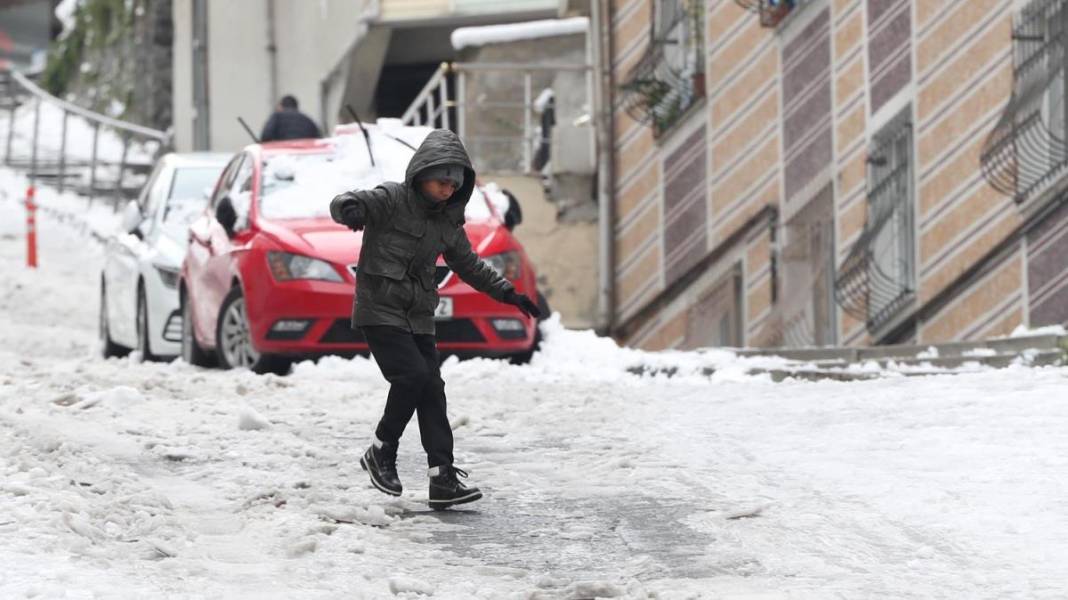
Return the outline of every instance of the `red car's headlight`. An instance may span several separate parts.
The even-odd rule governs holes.
[[[343,278],[331,264],[325,261],[291,253],[273,251],[267,253],[268,264],[272,275],[277,281],[285,281],[297,279],[304,279],[321,280],[337,282],[344,282]]]
[[[519,253],[515,251],[510,251],[488,256],[482,259],[500,275],[508,280],[513,281],[520,279],[522,274],[522,261]]]

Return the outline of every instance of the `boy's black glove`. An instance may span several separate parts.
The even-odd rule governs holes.
[[[352,231],[357,232],[361,231],[364,227],[362,223],[362,215],[358,208],[355,204],[351,204],[344,206],[341,210],[342,222],[352,230]]]
[[[514,289],[508,291],[503,300],[504,302],[518,307],[525,315],[536,319],[541,317],[541,311],[535,303],[529,299],[526,295],[517,293]]]

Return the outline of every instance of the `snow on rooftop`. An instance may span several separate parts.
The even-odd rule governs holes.
[[[451,43],[457,51],[467,47],[474,47],[497,43],[502,43],[556,36],[583,33],[588,30],[588,17],[575,17],[573,18],[532,21],[510,24],[458,28],[451,34]]]

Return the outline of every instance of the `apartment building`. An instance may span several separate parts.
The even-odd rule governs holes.
[[[613,217],[612,330],[622,342],[646,348],[688,348],[715,345],[794,346],[966,340],[1009,334],[1015,327],[1068,323],[1068,149],[1066,131],[1068,2],[1047,0],[609,0],[605,19],[612,93]]]

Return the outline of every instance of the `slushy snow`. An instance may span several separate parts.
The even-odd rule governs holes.
[[[778,359],[741,358],[726,350],[652,353],[626,348],[586,331],[567,331],[555,317],[544,324],[544,348],[525,367],[492,360],[446,361],[444,366],[458,461],[487,496],[477,503],[438,515],[426,509],[426,465],[414,420],[402,440],[399,465],[405,495],[394,499],[374,491],[357,463],[383,406],[386,386],[373,360],[332,358],[299,363],[289,377],[199,369],[180,362],[168,364],[97,358],[96,305],[102,250],[96,237],[114,214],[41,190],[39,270],[26,269],[21,178],[0,169],[0,483],[0,598],[661,598],[1062,598],[1068,595],[1068,435],[1068,368],[971,368],[918,378],[884,369],[870,382],[774,382],[752,369],[774,367]],[[636,374],[634,366],[674,367],[673,376]]]

